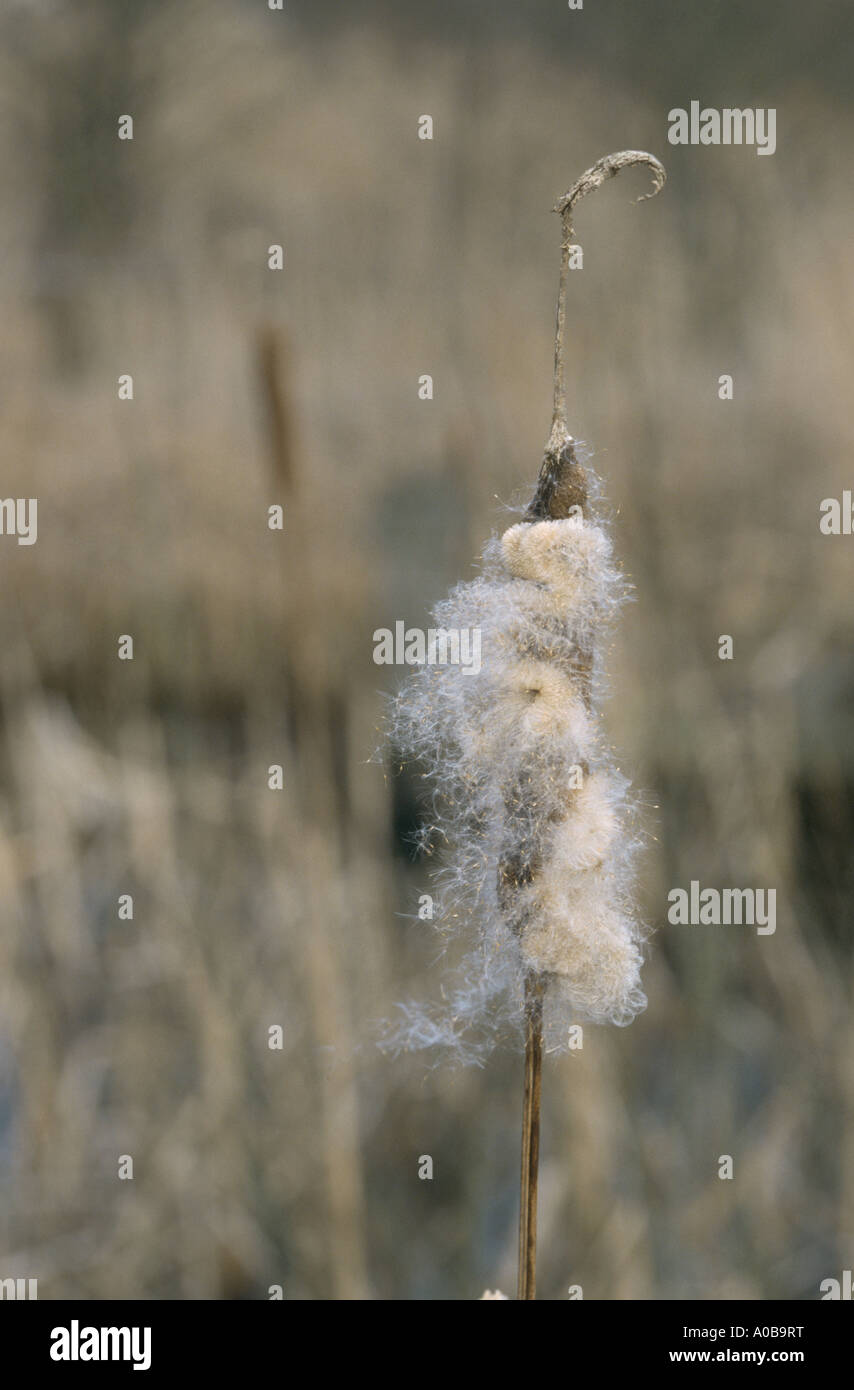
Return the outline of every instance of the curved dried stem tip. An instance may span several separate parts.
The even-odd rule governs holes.
[[[558,202],[553,210],[564,217],[571,216],[575,203],[626,167],[642,164],[646,165],[652,170],[653,190],[634,201],[643,201],[653,197],[662,189],[666,180],[666,170],[655,157],[645,151],[626,150],[603,157],[580,177],[572,187]]]
[[[584,173],[558,202],[553,210],[561,215],[563,232],[562,238],[561,267],[556,326],[554,370],[554,403],[551,435],[547,446],[544,470],[550,459],[553,471],[563,451],[571,453],[572,439],[567,427],[564,350],[567,278],[570,250],[574,233],[572,223],[573,211],[579,200],[625,168],[645,164],[652,172],[653,188],[635,201],[642,201],[655,196],[662,188],[666,179],[665,169],[655,157],[645,151],[625,150],[605,156]]]

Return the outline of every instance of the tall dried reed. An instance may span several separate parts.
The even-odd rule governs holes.
[[[571,1021],[628,1023],[647,1003],[640,987],[642,929],[632,903],[632,864],[637,847],[626,781],[611,764],[598,714],[604,636],[625,592],[607,533],[592,514],[590,481],[567,427],[564,351],[567,288],[573,237],[572,216],[577,201],[622,169],[643,163],[653,171],[653,194],[664,185],[664,169],[650,154],[626,150],[601,160],[582,176],[556,206],[563,230],[555,342],[553,422],[535,494],[520,522],[488,544],[482,577],[456,588],[433,612],[438,629],[481,632],[483,659],[479,671],[430,662],[420,667],[396,698],[394,732],[398,746],[424,763],[432,784],[434,817],[425,834],[447,847],[441,872],[444,922],[475,922],[478,939],[443,1017],[411,1007],[393,1040],[415,1047],[440,1040],[460,1045],[461,1029],[495,1033],[498,1020],[524,1032],[525,1056],[518,1293],[520,1300],[535,1297],[537,1179],[541,1072],[544,1045],[558,1051],[568,1046]]]

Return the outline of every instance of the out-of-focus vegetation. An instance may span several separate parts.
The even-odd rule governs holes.
[[[510,1054],[463,1073],[377,1052],[371,1030],[399,999],[441,988],[435,938],[412,917],[427,871],[407,858],[417,786],[369,763],[394,673],[372,664],[373,629],[425,616],[533,482],[548,431],[558,224],[548,209],[583,169],[612,148],[647,147],[668,165],[666,193],[638,210],[643,175],[627,174],[578,209],[585,270],[571,279],[569,367],[572,428],[592,446],[636,597],[615,640],[610,726],[626,767],[654,800],[641,900],[650,922],[663,924],[670,887],[776,887],[778,931],[662,925],[646,969],[649,1009],[628,1031],[587,1029],[583,1051],[545,1066],[539,1296],[559,1299],[580,1283],[586,1298],[808,1298],[849,1263],[854,1239],[854,1039],[850,845],[854,820],[850,538],[820,535],[818,503],[850,486],[852,345],[850,105],[839,76],[850,67],[854,19],[839,6],[587,6],[311,7],[304,17],[237,0],[137,4],[11,5],[1,18],[0,421],[5,496],[39,498],[38,544],[0,537],[0,1276],[38,1277],[40,1297],[263,1298],[274,1283],[290,1298],[470,1298],[514,1280],[521,1063]],[[691,102],[777,108],[778,152],[667,146],[667,110]],[[133,374],[134,402],[117,400],[119,374]],[[266,528],[272,503],[286,507],[283,533]],[[117,660],[119,635],[134,636],[134,662]],[[267,790],[269,765],[284,766],[284,792]],[[434,116],[434,141],[416,139],[420,114]],[[267,270],[270,244],[283,244],[285,270]],[[134,141],[117,140],[121,114],[134,115]],[[734,375],[734,401],[718,400],[720,374]],[[133,894],[133,921],[118,921],[118,896]],[[435,400],[418,400],[420,374],[434,376]],[[134,1156],[133,1182],[117,1179],[120,1154]],[[734,661],[717,660],[722,633],[734,636]],[[719,1155],[734,1156],[734,1181],[718,1179]],[[421,1154],[434,1157],[434,1181],[418,1180]]]

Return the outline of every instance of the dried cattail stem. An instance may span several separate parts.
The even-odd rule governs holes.
[[[655,157],[645,151],[627,150],[605,156],[585,172],[552,209],[561,216],[562,228],[560,275],[556,317],[552,426],[536,495],[529,509],[529,519],[537,519],[547,515],[553,519],[570,514],[571,501],[565,499],[566,511],[541,510],[544,491],[546,504],[554,491],[569,493],[575,488],[586,493],[583,472],[574,455],[573,442],[567,423],[565,359],[566,302],[570,255],[574,234],[572,220],[574,209],[579,200],[625,168],[644,164],[652,170],[653,190],[636,200],[642,201],[655,196],[665,184],[666,171]]]
[[[637,201],[654,196],[663,187],[667,174],[658,160],[646,152],[626,150],[604,157],[582,175],[553,209],[561,215],[562,227],[560,275],[556,319],[552,426],[534,496],[522,520],[531,523],[562,520],[574,516],[583,517],[588,498],[587,478],[576,454],[567,423],[565,363],[566,302],[570,254],[574,234],[572,215],[577,201],[625,168],[643,163],[653,171],[653,190]],[[542,1058],[543,1054],[543,1000],[548,976],[531,970],[525,977],[525,1067],[523,1104],[518,1275],[518,1299],[533,1300],[536,1295],[537,1198]],[[523,873],[512,858],[499,865],[499,900],[507,913],[514,890],[532,881],[537,864],[526,860]],[[588,708],[591,702],[592,654],[580,649],[574,662],[576,683]],[[568,813],[574,796],[570,791],[564,799]]]
[[[517,1295],[519,1300],[533,1300],[536,1296],[536,1245],[541,1083],[543,1047],[543,1005],[544,981],[539,975],[528,974],[525,984],[525,1033],[526,1037],[521,1166],[518,1286]]]
[[[644,931],[630,900],[636,837],[629,833],[628,783],[614,766],[604,742],[594,696],[608,627],[626,592],[606,529],[588,515],[588,481],[566,424],[564,341],[573,208],[580,198],[623,168],[645,163],[653,172],[656,192],[664,182],[664,171],[652,155],[628,150],[601,160],[577,182],[556,208],[562,219],[562,256],[556,332],[554,409],[551,430],[534,496],[523,519],[488,542],[481,576],[458,586],[432,610],[437,630],[483,633],[484,661],[463,671],[458,663],[426,662],[408,680],[395,701],[391,731],[398,749],[421,762],[433,786],[431,834],[440,834],[446,848],[441,872],[439,914],[451,929],[476,925],[479,934],[441,1005],[401,1004],[401,1018],[386,1029],[385,1046],[396,1049],[447,1046],[458,1059],[481,1059],[505,1030],[518,1034],[520,994],[524,995],[525,1065],[518,1290],[521,1300],[536,1296],[536,1220],[542,1055],[570,1047],[569,1025],[579,1020],[628,1024],[646,1005],[640,977]]]

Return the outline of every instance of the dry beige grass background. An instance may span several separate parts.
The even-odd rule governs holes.
[[[447,12],[416,30],[369,8],[352,25],[321,10],[310,25],[238,0],[168,4],[15,5],[1,20],[0,423],[5,495],[39,498],[39,543],[0,542],[0,1277],[38,1277],[40,1297],[263,1298],[274,1283],[290,1298],[468,1298],[513,1285],[521,1061],[510,1054],[463,1073],[377,1052],[371,1027],[401,999],[440,988],[435,939],[410,917],[426,871],[406,858],[414,786],[369,763],[394,673],[372,664],[373,629],[425,616],[533,483],[548,429],[558,222],[548,209],[583,169],[612,148],[647,147],[668,165],[666,193],[636,209],[644,177],[628,173],[578,210],[586,267],[570,281],[570,426],[595,449],[623,560],[637,591],[612,652],[611,730],[625,766],[655,802],[641,894],[646,919],[663,924],[670,887],[776,887],[778,932],[661,926],[644,972],[650,1008],[628,1031],[587,1029],[583,1052],[545,1066],[539,1296],[623,1299],[817,1298],[819,1281],[850,1267],[854,1240],[854,1046],[850,844],[854,815],[850,539],[820,536],[818,504],[851,484],[851,187],[841,175],[854,131],[818,56],[801,63],[791,22],[717,56],[712,40],[703,87],[688,25],[646,31],[614,10],[582,51],[518,25],[466,28]],[[778,108],[778,152],[667,146],[667,109],[691,101]],[[271,389],[286,403],[289,445],[271,432]],[[266,508],[286,505],[285,533],[267,531]],[[285,271],[266,270],[267,246],[284,244]],[[134,142],[116,140],[116,118],[134,114]],[[121,372],[134,374],[133,404],[115,398]],[[120,633],[134,634],[135,661],[116,660]],[[117,897],[134,894],[134,922],[117,921]],[[284,765],[285,791],[266,790],[270,763]],[[719,634],[734,635],[735,661],[717,660]],[[422,112],[436,121],[432,144],[415,138]],[[117,1180],[118,1155],[134,1155],[134,1181]],[[736,378],[732,404],[716,396],[722,372]],[[416,398],[422,372],[434,375],[435,400]],[[734,1181],[718,1180],[718,1155],[734,1156]],[[419,1155],[434,1157],[434,1181],[418,1181]],[[283,1051],[266,1047],[274,1023],[284,1026]]]

